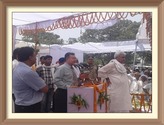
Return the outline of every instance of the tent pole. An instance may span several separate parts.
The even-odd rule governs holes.
[[[35,33],[35,51],[37,48],[38,40],[37,35],[38,31],[37,33],[37,23],[36,21]]]
[[[38,32],[37,27],[37,23],[36,21],[35,33],[35,37],[34,35],[35,39],[35,47],[34,48],[36,53],[37,51],[37,56],[38,54],[37,49],[38,39],[38,35],[37,37]],[[37,62],[34,64],[36,67]]]
[[[50,54],[50,43],[49,45],[49,56]]]
[[[144,60],[145,50],[144,52],[143,50],[144,55],[143,53],[142,60],[142,68],[143,70]]]
[[[138,43],[138,39],[135,44],[135,48],[134,55],[133,67],[133,71],[135,68],[136,56],[137,47]]]

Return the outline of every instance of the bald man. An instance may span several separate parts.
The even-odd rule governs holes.
[[[110,108],[109,112],[118,113],[127,113],[131,110],[132,110],[131,98],[129,90],[129,81],[127,73],[125,68],[123,64],[125,63],[125,58],[126,54],[124,52],[120,51],[119,51],[115,53],[114,58],[116,59],[111,60],[109,63],[98,70],[98,76],[101,78],[106,78],[107,83],[110,85],[110,89],[109,91],[111,103],[110,101]]]

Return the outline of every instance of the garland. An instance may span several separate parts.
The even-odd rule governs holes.
[[[103,12],[105,13],[99,12],[90,12],[88,13],[83,13],[75,15],[73,15],[66,17],[60,18],[56,20],[49,26],[45,28],[42,27],[41,26],[39,30],[37,27],[35,28],[32,27],[32,29],[30,28],[30,24],[23,26],[25,27],[20,27],[18,30],[20,35],[27,34],[33,34],[34,31],[35,33],[37,29],[38,31],[36,32],[42,32],[53,31],[53,30],[61,28],[62,29],[69,29],[82,27],[87,26],[91,24],[97,23],[101,23],[105,21],[117,19],[126,19],[129,14],[133,17],[134,16],[140,14],[142,14],[142,12]],[[31,25],[33,26],[33,24]],[[36,24],[37,25],[37,22]]]
[[[147,35],[150,39],[149,40],[151,48],[152,48],[152,14],[149,12],[144,12],[143,15],[143,22],[146,20],[147,21],[146,26],[146,31]]]
[[[106,86],[104,85],[106,85],[104,82],[101,90],[96,86],[95,87],[96,90],[99,94],[97,102],[97,104],[99,104],[101,110],[102,104],[104,104],[105,101],[109,101],[109,97],[107,96],[110,96],[105,93]]]
[[[101,110],[102,105],[102,103],[103,105],[105,101],[106,113],[107,111],[107,101],[109,101],[109,97],[107,96],[110,96],[106,94],[106,90],[107,88],[106,83],[102,83],[103,85],[101,89],[98,88],[97,85],[94,84],[90,85],[85,85],[83,86],[89,87],[93,87],[94,89],[94,112],[97,112],[97,104],[99,104]],[[98,100],[97,99],[97,95],[96,97],[97,91],[99,93]]]
[[[74,94],[71,98],[70,96],[71,100],[71,103],[69,104],[73,104],[77,106],[78,110],[78,111],[83,107],[85,107],[87,110],[88,105],[89,106],[87,102],[80,96],[82,95],[76,95],[74,92]]]

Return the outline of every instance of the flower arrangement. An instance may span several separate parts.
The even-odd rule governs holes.
[[[102,104],[104,104],[105,101],[109,101],[109,95],[108,95],[104,92],[99,92],[98,101],[97,102],[99,105],[101,110]]]
[[[70,96],[71,100],[71,103],[69,104],[73,104],[77,106],[78,110],[78,111],[82,108],[80,107],[85,107],[87,110],[88,105],[89,106],[87,102],[80,96],[82,95],[76,95],[75,92],[71,98]]]

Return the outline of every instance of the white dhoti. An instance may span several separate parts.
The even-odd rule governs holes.
[[[125,112],[130,112],[128,111],[132,110],[131,97],[129,89],[129,80],[127,75],[126,70],[122,64],[120,64],[117,60],[113,60],[108,63],[108,64],[103,67],[99,69],[98,74],[99,77],[104,78],[109,78],[111,83],[110,86],[109,95],[110,93],[110,100],[111,100],[110,104],[109,108],[110,106],[109,112],[114,112],[118,113]]]

